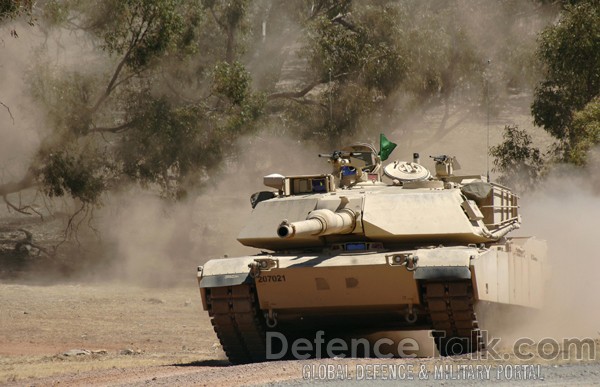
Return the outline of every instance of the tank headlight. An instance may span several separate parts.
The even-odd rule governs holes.
[[[394,257],[394,261],[397,263],[400,263],[402,258],[402,257],[398,255]]]

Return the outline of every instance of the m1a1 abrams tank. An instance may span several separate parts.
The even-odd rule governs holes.
[[[337,348],[348,349],[338,339],[384,331],[430,330],[441,355],[468,353],[481,349],[482,343],[475,307],[478,303],[516,305],[535,308],[541,306],[545,244],[533,238],[509,238],[506,234],[519,227],[518,197],[507,188],[487,181],[483,175],[455,175],[458,166],[455,157],[434,156],[435,170],[434,175],[420,164],[416,153],[412,162],[395,161],[382,168],[381,158],[370,144],[356,144],[332,153],[319,155],[331,163],[333,170],[330,174],[287,176],[272,174],[264,177],[264,184],[272,189],[252,195],[252,216],[237,238],[242,244],[265,250],[260,255],[210,260],[199,269],[198,278],[204,308],[208,313],[225,352],[232,363],[254,362],[278,358],[284,353],[290,356],[290,344],[281,342],[317,334],[317,341],[337,338]],[[275,344],[268,341],[276,334],[279,339]],[[315,356],[325,353],[316,348]],[[363,355],[372,355],[372,351],[364,350]]]

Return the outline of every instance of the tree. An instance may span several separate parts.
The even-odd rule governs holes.
[[[406,72],[405,45],[400,37],[402,32],[397,23],[403,18],[401,7],[387,5],[381,6],[370,6],[356,9],[352,15],[338,14],[332,18],[320,16],[310,23],[309,28],[314,32],[309,42],[309,59],[315,79],[328,84],[328,91],[321,95],[320,102],[325,108],[320,109],[323,135],[327,138],[343,138],[342,134],[351,135],[361,127],[361,118],[375,113],[384,105],[386,100],[405,78]]]
[[[544,66],[544,80],[536,87],[532,109],[535,124],[541,126],[557,140],[561,160],[581,164],[585,158],[581,151],[590,147],[584,144],[597,141],[591,133],[586,131],[581,124],[574,124],[574,119],[578,112],[585,108],[592,100],[600,95],[600,3],[596,0],[577,2],[573,5],[567,4],[558,23],[547,28],[541,33],[537,55]]]
[[[186,31],[182,9],[186,5],[176,0],[153,1],[115,1],[96,3],[76,2],[71,11],[83,12],[82,29],[93,39],[97,41],[100,49],[115,59],[112,71],[106,75],[77,71],[60,73],[59,77],[41,76],[33,81],[32,88],[38,99],[47,106],[52,126],[51,135],[46,138],[29,172],[48,196],[61,196],[67,193],[85,204],[96,204],[111,180],[119,177],[121,163],[113,149],[102,141],[102,136],[119,136],[124,132],[145,129],[140,127],[139,110],[134,110],[129,102],[148,95],[148,83],[156,70],[157,63],[180,45]]]
[[[75,0],[71,2],[53,3],[52,15],[61,15],[52,21],[93,42],[99,63],[108,54],[110,70],[106,72],[101,66],[53,71],[53,64],[42,63],[33,71],[30,83],[32,93],[48,112],[48,133],[24,176],[16,181],[0,184],[0,195],[9,204],[9,195],[34,186],[50,197],[70,196],[82,205],[77,216],[85,216],[100,200],[102,194],[128,181],[136,182],[159,191],[164,197],[179,198],[190,188],[201,184],[218,169],[219,162],[231,152],[235,138],[252,129],[264,103],[264,97],[250,89],[250,75],[239,62],[231,61],[230,52],[197,53],[197,49],[214,37],[207,15],[194,1],[176,0],[112,0],[101,2]],[[216,7],[215,3],[226,13],[229,2],[211,2]],[[202,57],[197,66],[188,66],[194,56]],[[189,97],[190,84],[195,88],[195,99]],[[189,87],[176,87],[174,79]],[[231,33],[237,22],[226,33]]]
[[[597,97],[587,104],[582,110],[578,111],[573,114],[572,131],[573,140],[572,141],[574,145],[569,148],[569,152],[567,156],[569,161],[575,165],[582,166],[586,164],[587,160],[587,154],[595,145],[600,144],[600,97]]]
[[[234,61],[236,53],[236,45],[237,35],[244,26],[244,22],[248,5],[248,0],[236,0],[225,3],[213,0],[202,0],[202,5],[205,9],[209,10],[217,25],[226,35],[226,45],[225,62],[230,64]]]
[[[319,141],[334,141],[345,135],[367,138],[382,128],[421,116],[440,106],[444,108],[442,118],[432,137],[441,138],[453,128],[446,125],[454,113],[480,109],[484,95],[497,102],[493,87],[487,95],[483,90],[492,83],[496,90],[503,90],[509,86],[520,92],[528,90],[529,84],[522,80],[532,76],[530,47],[535,33],[528,33],[523,40],[523,21],[537,17],[538,10],[528,3],[504,1],[493,7],[483,1],[463,3],[430,1],[416,2],[371,1],[367,2],[330,2],[305,2],[315,6],[297,9],[298,18],[305,29],[304,48],[300,56],[308,59],[310,76],[303,86],[269,95],[270,107],[284,114],[286,130],[307,139],[319,136]],[[493,28],[485,28],[485,39],[477,35],[481,28],[480,23],[467,23],[471,18],[465,15],[465,11],[476,14],[488,24],[496,23]],[[483,78],[490,58],[494,59],[494,77]],[[494,41],[493,47],[511,46],[511,50],[495,51],[482,46],[481,41],[488,45],[490,40]],[[500,33],[497,25],[503,26]]]
[[[539,182],[543,175],[544,171],[544,160],[538,148],[532,146],[532,140],[530,135],[524,130],[520,129],[516,126],[508,125],[504,130],[502,143],[492,147],[489,153],[494,159],[494,166],[492,170],[500,173],[499,182],[512,187],[518,192],[525,192],[532,189]]]

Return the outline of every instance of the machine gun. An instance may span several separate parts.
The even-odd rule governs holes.
[[[336,177],[339,186],[344,187],[349,187],[361,181],[373,180],[380,181],[380,173],[381,161],[373,147],[368,144],[357,144],[329,153],[325,153],[319,154],[319,157],[326,158],[332,164],[333,170],[332,174]],[[374,177],[369,175],[378,174]]]
[[[439,156],[430,156],[435,162],[436,176],[439,178],[447,177],[453,175],[454,170],[460,170],[461,167],[457,160],[454,156],[441,155]]]

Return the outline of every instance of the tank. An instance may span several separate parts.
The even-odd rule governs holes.
[[[320,348],[333,343],[335,348],[352,356],[373,356],[373,348],[364,345],[355,352],[349,352],[348,342],[380,332],[429,331],[439,353],[444,356],[479,351],[484,344],[476,312],[477,305],[498,305],[539,308],[543,301],[542,287],[546,243],[533,237],[508,237],[508,233],[520,227],[518,196],[504,186],[490,182],[485,176],[456,174],[460,167],[455,157],[443,155],[432,157],[435,169],[432,173],[420,163],[419,155],[415,153],[412,161],[392,161],[383,168],[381,155],[371,144],[355,144],[319,157],[331,163],[331,172],[322,174],[290,176],[271,174],[264,177],[264,186],[271,188],[251,195],[251,218],[237,238],[241,244],[263,250],[258,255],[215,259],[198,268],[198,279],[204,310],[208,312],[215,331],[229,360],[234,364],[299,357],[298,342],[312,344],[305,354],[318,357],[326,354]]]

